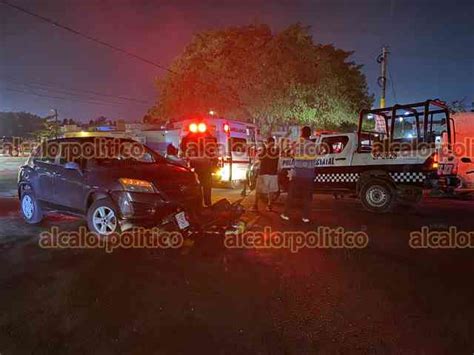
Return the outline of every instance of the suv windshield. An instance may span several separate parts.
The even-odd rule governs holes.
[[[91,160],[99,164],[146,164],[160,162],[166,162],[166,159],[142,144],[134,141],[127,141],[121,140],[119,145],[111,149],[108,149],[105,155],[94,158]]]
[[[115,164],[113,165],[147,164],[161,162],[166,162],[166,159],[139,142],[131,140],[96,137],[91,139],[83,140],[69,139],[61,141],[57,141],[47,142],[51,146],[56,145],[60,154],[59,159],[61,163],[68,162],[76,162],[82,165],[105,165]]]

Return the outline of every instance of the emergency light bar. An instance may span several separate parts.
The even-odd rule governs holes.
[[[207,131],[207,127],[205,123],[202,122],[198,124],[196,123],[191,123],[189,126],[189,131],[192,133],[203,133]]]
[[[202,133],[206,132],[207,128],[206,124],[201,122],[201,123],[198,124],[198,130],[201,134]]]
[[[193,133],[196,133],[198,129],[198,127],[196,123],[191,123],[189,126],[189,131]]]

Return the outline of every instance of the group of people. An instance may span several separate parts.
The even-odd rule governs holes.
[[[280,217],[284,220],[289,220],[289,212],[298,195],[302,195],[303,206],[302,215],[302,220],[305,224],[310,222],[312,197],[313,193],[313,182],[315,177],[316,155],[316,144],[309,139],[312,132],[310,127],[306,126],[301,129],[301,137],[292,145],[291,154],[294,160],[294,167],[290,182],[288,194],[284,210]],[[264,194],[267,198],[266,210],[272,211],[272,206],[279,189],[278,172],[280,152],[273,137],[269,137],[262,148],[258,151],[257,155],[260,165],[256,186],[256,192],[253,210],[258,211],[259,201]],[[208,150],[209,145],[211,137],[205,137],[206,139],[194,142],[194,138],[191,135],[182,140],[181,148],[187,158],[191,158],[189,163],[199,177],[203,192],[203,201],[205,206],[211,206],[211,196],[212,172],[215,167],[216,161],[213,150]],[[197,142],[199,147],[204,143],[206,154],[195,154],[188,144]],[[177,149],[170,145],[167,150],[167,156],[177,155]]]
[[[313,193],[313,184],[315,176],[316,156],[316,144],[310,140],[311,132],[311,128],[306,126],[301,129],[301,135],[292,148],[291,153],[294,160],[294,164],[293,173],[291,177],[288,194],[284,210],[280,217],[284,220],[289,220],[289,212],[292,205],[300,194],[302,196],[303,205],[302,216],[302,221],[309,224],[311,215],[311,205]],[[263,194],[267,196],[267,204],[266,209],[271,212],[275,194],[279,191],[278,172],[278,166],[280,153],[273,137],[269,137],[264,146],[258,153],[257,157],[260,162],[260,167],[257,179],[255,200],[253,210],[258,212],[258,204]]]

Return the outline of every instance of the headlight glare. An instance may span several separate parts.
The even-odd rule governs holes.
[[[156,192],[154,187],[152,183],[148,181],[136,179],[122,178],[120,178],[119,181],[125,191],[132,192],[139,192],[152,193]]]

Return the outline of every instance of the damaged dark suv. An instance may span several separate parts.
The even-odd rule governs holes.
[[[189,169],[175,164],[143,145],[133,140],[101,137],[89,137],[85,138],[68,138],[46,141],[34,151],[26,163],[20,169],[18,177],[18,192],[20,200],[20,210],[26,222],[31,224],[38,223],[42,220],[44,212],[53,211],[80,216],[86,219],[89,229],[100,235],[107,235],[128,229],[133,226],[157,226],[164,219],[175,213],[180,228],[186,228],[188,215],[201,207],[202,199],[201,189],[195,174]]]

